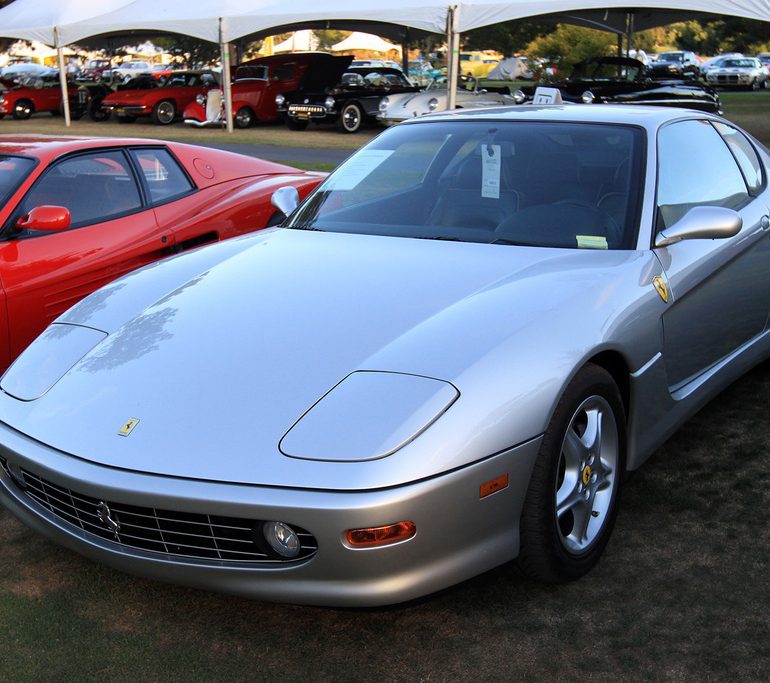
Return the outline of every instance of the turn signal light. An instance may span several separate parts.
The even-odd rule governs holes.
[[[504,474],[481,485],[479,492],[480,498],[484,498],[500,490],[502,490],[508,487],[509,479],[509,474]]]
[[[416,525],[410,521],[403,521],[398,523],[382,526],[348,530],[346,533],[346,541],[351,547],[360,548],[376,547],[391,544],[410,539],[416,534]]]

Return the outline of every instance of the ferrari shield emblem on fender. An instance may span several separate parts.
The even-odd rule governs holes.
[[[664,280],[659,274],[653,278],[652,283],[656,290],[660,296],[664,303],[668,303],[669,299],[669,293],[666,282]]]
[[[139,419],[129,418],[123,425],[119,431],[118,435],[126,437],[130,435],[130,434],[140,421]]]

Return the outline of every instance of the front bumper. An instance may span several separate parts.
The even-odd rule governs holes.
[[[106,111],[111,113],[113,112],[119,115],[129,115],[134,116],[147,115],[152,112],[152,107],[143,105],[119,105],[121,104],[107,105],[102,104],[102,108]]]
[[[93,464],[48,447],[0,423],[0,457],[60,486],[96,498],[132,505],[252,519],[279,520],[302,527],[314,535],[319,548],[311,559],[278,566],[236,564],[215,560],[198,560],[139,550],[90,534],[54,515],[30,498],[4,471],[0,470],[0,502],[27,525],[56,542],[117,569],[160,580],[269,600],[325,605],[359,606],[397,603],[440,590],[513,559],[519,551],[518,522],[540,442],[540,437],[458,470],[396,488],[352,493],[228,484],[147,475]],[[414,521],[418,533],[410,540],[379,548],[351,549],[342,542],[347,529],[384,525],[404,520]],[[480,485],[508,473],[509,486],[481,499]]]

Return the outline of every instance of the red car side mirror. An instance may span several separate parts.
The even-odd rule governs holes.
[[[69,211],[66,207],[45,205],[33,208],[29,213],[19,219],[16,224],[18,228],[36,230],[50,232],[56,232],[65,230],[71,226],[71,216]]]

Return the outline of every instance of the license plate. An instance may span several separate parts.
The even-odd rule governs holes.
[[[309,119],[311,115],[307,112],[295,112],[295,117],[299,119]]]
[[[118,114],[123,114],[125,113],[125,109],[121,107],[119,107],[115,109],[115,112]]]

